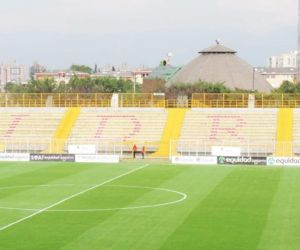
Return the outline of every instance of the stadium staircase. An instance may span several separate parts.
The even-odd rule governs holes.
[[[66,112],[57,129],[53,137],[53,140],[50,146],[52,148],[48,149],[48,152],[53,153],[63,153],[64,149],[65,142],[66,142],[77,119],[80,113],[80,108],[69,108]]]
[[[178,108],[174,109],[168,109],[168,117],[162,136],[159,146],[158,151],[152,155],[155,157],[168,157],[170,152],[170,145],[171,141],[176,141],[179,139],[182,127],[187,109],[181,108]],[[172,147],[176,148],[176,143],[172,143]],[[172,150],[173,153],[176,150]]]
[[[278,113],[277,130],[276,142],[275,155],[276,156],[280,157],[281,156],[292,156],[293,154],[292,144],[293,140],[293,125],[294,113],[293,109],[287,108],[281,108],[283,109],[279,109]]]

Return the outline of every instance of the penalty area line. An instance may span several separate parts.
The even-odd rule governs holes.
[[[59,205],[67,201],[85,193],[92,190],[102,186],[118,179],[145,168],[146,167],[150,165],[148,163],[137,168],[131,170],[127,172],[117,176],[98,184],[74,194],[67,197],[44,208],[41,209],[27,216],[8,224],[4,226],[0,227],[0,231],[6,230],[7,229],[13,226],[29,219],[33,217],[46,211],[47,210]]]

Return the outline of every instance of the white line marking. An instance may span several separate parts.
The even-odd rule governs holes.
[[[52,208],[65,202],[80,195],[97,188],[113,181],[130,174],[134,172],[138,171],[150,165],[148,164],[146,164],[142,166],[129,171],[125,173],[115,177],[96,185],[84,190],[72,195],[65,198],[44,208],[43,208],[32,214],[22,218],[7,225],[0,228],[0,231],[2,231],[11,227],[19,223],[29,219],[37,215],[42,213],[47,210]]]
[[[44,212],[94,212],[105,211],[126,210],[140,209],[153,208],[160,207],[179,203],[183,201],[187,198],[187,194],[178,191],[165,188],[149,187],[142,186],[122,185],[106,185],[102,187],[113,187],[128,188],[145,189],[161,191],[165,192],[174,193],[182,197],[179,199],[167,202],[152,204],[141,205],[137,206],[125,207],[106,208],[84,209],[49,209]],[[31,211],[38,211],[41,209],[39,208],[30,208],[10,207],[0,207],[0,209],[9,210]],[[32,185],[32,187],[51,187],[51,185],[38,185],[36,186]],[[70,186],[70,184],[62,184],[62,186]],[[59,186],[59,184],[55,184],[57,185],[53,185],[54,187]],[[72,186],[76,186],[75,184],[71,184]],[[15,187],[19,187],[21,186],[17,186]],[[23,186],[26,187],[28,186]]]

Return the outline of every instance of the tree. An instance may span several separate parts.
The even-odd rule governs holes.
[[[169,99],[174,99],[179,96],[188,96],[190,99],[193,93],[227,93],[234,92],[234,91],[228,88],[222,83],[210,83],[202,81],[199,81],[199,82],[192,84],[178,83],[174,84],[169,87],[165,87],[164,90],[160,87],[157,91],[164,91]]]
[[[70,70],[75,72],[79,72],[91,74],[92,72],[92,68],[88,67],[90,66],[83,65],[79,65],[73,64],[75,65],[71,65]]]
[[[284,81],[280,86],[280,87],[274,90],[273,89],[273,93],[295,93],[296,91],[296,84],[293,83],[289,81]]]

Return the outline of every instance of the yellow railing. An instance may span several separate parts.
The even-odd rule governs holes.
[[[245,93],[241,94],[231,93],[218,94],[206,93],[194,93],[192,96],[191,107],[198,108],[205,108],[203,107],[212,108],[245,108],[249,107],[262,108],[300,108],[300,94],[251,94]]]
[[[100,93],[95,93],[91,94],[87,93],[48,93],[34,94],[28,93],[12,94],[8,94],[0,93],[0,107],[110,107],[112,94]]]
[[[172,99],[168,99],[162,94],[135,94],[131,93],[127,94],[119,93],[118,98],[119,107],[142,107],[165,108],[246,108],[250,107],[261,108],[300,108],[300,94],[247,94],[226,93],[222,94],[206,93],[194,93],[190,99],[184,98]],[[109,93],[37,93],[33,94],[29,93],[0,93],[0,107],[111,107],[112,99],[113,94]]]
[[[159,95],[151,93],[123,93],[119,94],[119,106],[122,107],[150,107],[163,108],[166,106],[166,102],[164,94],[160,95]]]

